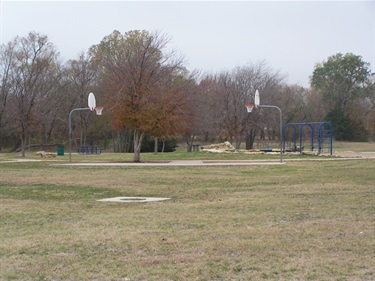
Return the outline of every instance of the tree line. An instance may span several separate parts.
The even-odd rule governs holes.
[[[155,142],[155,152],[161,140],[177,138],[185,143],[189,152],[196,138],[203,142],[229,140],[237,149],[245,141],[247,149],[252,148],[256,139],[274,140],[278,138],[278,115],[274,112],[258,109],[251,114],[247,114],[244,104],[252,102],[257,89],[261,94],[261,103],[275,105],[283,109],[283,124],[291,122],[313,122],[326,120],[333,122],[335,139],[350,141],[367,141],[375,138],[375,76],[370,70],[370,64],[363,61],[360,56],[352,54],[335,54],[323,62],[317,63],[310,78],[311,88],[286,84],[286,77],[274,70],[264,61],[246,63],[233,69],[214,73],[204,73],[188,70],[185,65],[185,58],[176,50],[170,48],[170,38],[165,34],[140,30],[124,32],[114,31],[74,59],[66,62],[61,62],[57,49],[45,35],[33,31],[24,37],[17,37],[0,47],[0,150],[15,151],[19,149],[24,156],[26,148],[35,145],[65,145],[68,141],[68,115],[71,110],[78,107],[87,107],[87,95],[94,91],[98,105],[104,106],[103,116],[87,111],[78,112],[72,118],[73,140],[75,145],[99,144],[116,152],[134,152],[134,161],[139,161],[143,140],[153,138]]]

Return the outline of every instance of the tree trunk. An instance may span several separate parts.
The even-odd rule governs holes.
[[[239,149],[241,144],[241,137],[238,135],[237,134],[234,138],[234,142],[236,150],[237,149]]]
[[[251,130],[247,132],[246,139],[246,150],[253,149],[254,147],[254,143],[257,132],[257,130],[252,128],[253,129],[249,129]]]
[[[155,137],[154,140],[154,153],[158,153],[158,137]]]
[[[162,148],[162,153],[164,153],[165,149],[165,139],[163,139],[163,141],[162,145],[163,143]]]
[[[195,134],[191,135],[187,133],[185,135],[184,133],[184,138],[186,142],[187,146],[187,152],[192,152],[193,143],[195,135],[193,135]]]
[[[134,157],[133,162],[140,162],[140,159],[141,145],[144,138],[145,134],[144,132],[141,132],[137,129],[135,129],[134,134]]]
[[[28,153],[31,153],[31,144],[32,140],[31,135],[30,133],[28,140]]]
[[[25,157],[25,151],[26,143],[27,141],[25,136],[21,136],[21,157]]]

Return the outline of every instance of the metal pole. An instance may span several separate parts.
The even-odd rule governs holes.
[[[90,110],[90,108],[86,107],[88,108],[77,108],[72,110],[69,114],[69,161],[71,164],[71,145],[72,147],[71,140],[72,133],[71,124],[71,116],[74,111]]]
[[[280,116],[280,163],[282,163],[282,144],[283,140],[282,142],[283,137],[282,130],[282,112],[280,108],[276,106],[270,105],[260,105],[257,107],[270,108],[275,108],[279,110]]]

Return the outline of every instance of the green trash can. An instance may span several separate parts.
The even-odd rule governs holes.
[[[60,145],[58,146],[57,147],[57,156],[64,156],[64,146]]]

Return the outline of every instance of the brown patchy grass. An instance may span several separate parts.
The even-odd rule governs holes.
[[[49,166],[50,162],[0,163],[0,254],[0,279],[7,280],[374,280],[375,232],[374,205],[375,159],[341,161],[298,161],[276,166],[140,168],[118,167],[94,167],[76,168]],[[95,200],[115,196],[146,196],[171,197],[172,200],[153,203],[117,203],[99,202]]]

